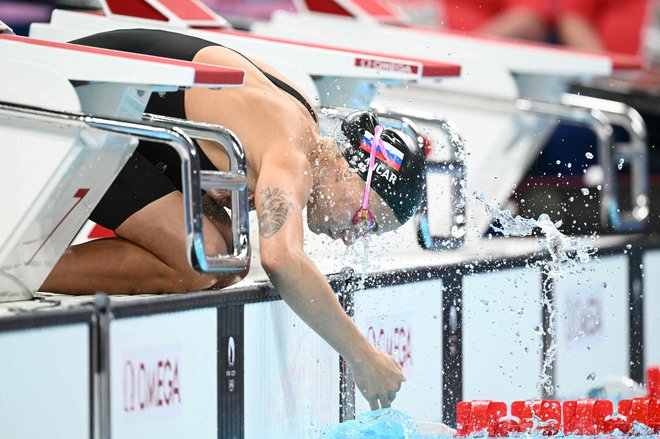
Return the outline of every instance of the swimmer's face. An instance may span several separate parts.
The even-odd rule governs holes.
[[[340,167],[336,177],[326,179],[326,184],[314,193],[307,206],[307,222],[310,230],[317,234],[325,234],[333,239],[342,239],[345,244],[349,245],[359,238],[356,228],[353,224],[353,218],[357,210],[361,207],[365,186],[365,182],[354,172],[349,169],[348,165],[345,161]],[[397,229],[400,225],[393,212],[377,193],[372,188],[369,200],[369,209],[377,222],[377,229],[371,233],[378,234]]]

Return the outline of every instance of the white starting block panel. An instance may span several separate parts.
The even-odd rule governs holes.
[[[74,125],[49,121],[45,123],[14,114],[4,113],[0,121],[1,150],[3,158],[0,162],[0,181],[5,189],[0,197],[3,214],[0,222],[0,301],[27,298],[39,287],[134,149],[136,144],[126,137],[103,134],[85,127],[84,123]],[[201,86],[205,87],[242,86],[243,72],[239,70],[170,60],[13,36],[0,36],[0,54],[3,60],[3,68],[0,72],[0,83],[13,85],[0,90],[0,102],[73,112],[92,112],[108,116],[139,120],[152,90],[166,91],[184,87]],[[81,81],[85,84],[75,90],[69,81]]]
[[[269,22],[255,22],[252,29],[256,34],[284,38],[288,38],[346,47],[349,43],[354,49],[371,50],[380,47],[387,47],[387,51],[393,54],[402,54],[440,60],[467,63],[476,56],[506,66],[510,71],[521,74],[531,74],[567,77],[599,76],[611,74],[613,68],[641,68],[641,58],[630,56],[596,54],[561,48],[539,43],[523,43],[507,40],[461,35],[445,31],[359,22],[350,18],[334,16],[328,14],[294,13],[283,11],[276,11]]]
[[[133,84],[167,86],[171,88],[198,86],[205,87],[234,87],[243,85],[243,74],[241,70],[132,53],[121,52],[104,49],[8,35],[1,35],[0,54],[6,59],[19,58],[26,61],[38,62],[49,66],[68,79],[79,81],[107,82],[123,84]]]
[[[310,98],[316,98],[318,104],[329,105],[339,101],[345,102],[357,86],[354,81],[373,83],[385,81],[416,81],[424,79],[435,79],[460,75],[460,68],[458,64],[417,58],[404,55],[385,55],[380,51],[372,52],[360,51],[328,45],[320,45],[261,37],[243,32],[213,29],[204,30],[179,27],[159,21],[114,15],[110,18],[96,15],[57,10],[54,11],[49,24],[32,24],[30,31],[31,36],[56,41],[67,41],[97,32],[138,27],[168,30],[202,38],[228,47],[272,65],[285,76],[301,87]],[[344,82],[337,82],[330,96],[320,92],[309,77],[320,78],[329,77],[342,79]]]
[[[200,28],[205,27],[197,25],[195,20],[204,20],[210,23],[207,30],[214,31],[228,27],[226,20],[211,11],[196,0],[139,0],[127,4],[121,0],[100,0],[104,10],[108,16],[118,20],[129,20],[134,23],[141,22],[146,25],[153,24],[154,18],[147,11],[151,8],[162,12],[169,20],[169,25],[180,29],[196,27]],[[380,49],[375,52],[362,52],[361,55],[370,55],[382,58],[395,58],[406,61],[412,60],[424,64],[419,71],[423,77],[429,77],[458,76],[461,67],[452,63],[431,61],[427,59],[415,59],[407,55],[393,57]],[[364,14],[377,19],[392,16],[393,12],[390,7],[378,0],[363,1],[360,5],[349,5],[356,10],[363,10]],[[404,71],[411,70],[417,74],[418,67],[395,64],[391,65],[378,58],[371,63],[368,59],[356,59],[355,65],[366,68],[373,68],[385,71],[391,70]],[[319,45],[306,43],[297,38],[286,40],[270,38],[264,38],[270,42],[321,49],[347,51],[354,54],[356,51],[350,48],[343,49],[332,44],[328,45]],[[225,30],[223,33],[235,36],[263,40],[258,36],[244,32]],[[282,53],[281,58],[297,58],[295,48],[293,53]],[[264,60],[271,57],[268,52],[259,52],[259,59]],[[324,62],[320,74],[330,75]],[[318,61],[316,56],[308,61]],[[279,53],[279,48],[275,44],[274,49]],[[299,7],[304,7],[301,1]],[[346,0],[347,5],[351,2]]]

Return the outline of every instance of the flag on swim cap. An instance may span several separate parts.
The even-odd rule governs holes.
[[[380,142],[376,147],[376,158],[386,163],[397,172],[399,171],[403,160],[404,154],[395,146],[385,142]],[[373,133],[365,132],[360,145],[361,149],[370,155],[373,145]]]
[[[403,224],[414,215],[420,205],[425,185],[425,156],[420,145],[409,136],[396,130],[385,128],[381,136],[381,144],[376,145],[376,161],[371,186],[392,209],[399,222]],[[340,149],[342,154],[352,168],[356,169],[361,178],[366,180],[375,127],[378,123],[377,117],[369,111],[353,112],[342,121],[342,130],[348,141],[341,144]]]

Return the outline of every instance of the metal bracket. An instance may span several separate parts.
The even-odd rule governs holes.
[[[604,225],[610,225],[614,228],[615,223],[613,219],[613,215],[617,209],[613,194],[613,181],[612,170],[609,165],[612,161],[613,129],[609,119],[601,110],[573,107],[551,103],[541,102],[524,99],[517,99],[514,104],[518,110],[532,113],[542,116],[556,118],[561,122],[587,127],[593,131],[597,138],[599,161],[603,169],[604,181],[600,193],[600,222]]]
[[[205,139],[214,140],[229,136],[232,140],[232,152],[228,152],[229,156],[234,156],[236,161],[233,165],[237,175],[216,172],[200,171],[199,159],[195,145],[183,129],[160,122],[151,123],[101,117],[83,113],[58,111],[3,102],[0,102],[0,117],[31,120],[40,123],[54,123],[86,129],[90,128],[126,137],[166,144],[177,152],[181,160],[184,218],[188,259],[192,267],[199,271],[211,273],[241,272],[245,269],[249,260],[249,248],[247,220],[247,197],[245,193],[244,201],[239,199],[235,215],[241,219],[239,231],[235,233],[234,245],[241,251],[228,257],[226,267],[222,256],[208,261],[204,249],[202,224],[203,208],[201,198],[202,185],[209,187],[227,187],[237,191],[246,190],[245,172],[240,176],[240,171],[245,168],[245,157],[238,141],[227,133],[219,134],[218,126],[212,129],[184,121],[177,121],[194,135]],[[241,156],[243,165],[239,165]]]
[[[238,138],[229,130],[221,126],[150,114],[145,114],[142,119],[154,125],[172,129],[177,128],[184,132],[189,138],[210,141],[223,147],[229,157],[230,167],[230,172],[200,170],[201,188],[210,190],[217,189],[229,190],[231,195],[232,241],[233,250],[231,254],[225,255],[207,256],[201,240],[193,240],[195,246],[192,261],[193,268],[204,273],[233,273],[243,271],[249,263],[251,251],[249,241],[249,217],[247,167],[245,152]]]
[[[630,142],[614,142],[611,162],[607,163],[611,170],[609,174],[613,200],[609,211],[610,223],[615,231],[639,231],[644,229],[647,223],[649,212],[649,175],[647,137],[646,126],[642,117],[634,108],[620,102],[567,93],[561,95],[561,102],[568,106],[588,109],[596,108],[608,117],[611,123],[620,126],[626,130],[630,137]],[[620,170],[623,163],[630,163],[631,187],[630,197],[632,206],[630,210],[620,210],[619,194],[616,169]]]

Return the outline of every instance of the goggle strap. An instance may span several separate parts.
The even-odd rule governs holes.
[[[372,178],[374,167],[375,169],[376,152],[381,141],[380,139],[383,131],[383,126],[377,125],[375,128],[370,155],[369,165],[366,182],[365,191],[363,198],[362,207],[363,211],[368,209],[369,196]]]

